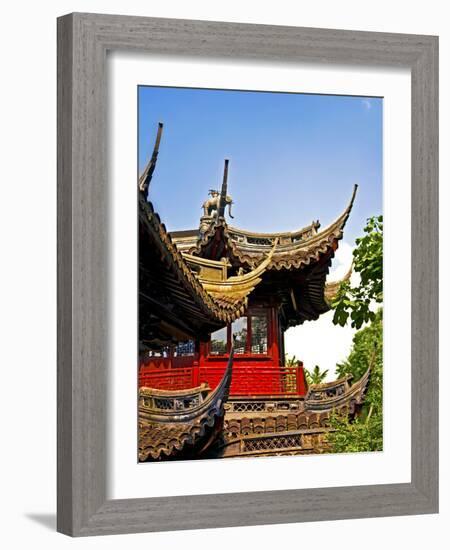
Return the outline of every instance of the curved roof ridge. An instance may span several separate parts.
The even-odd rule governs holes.
[[[343,230],[347,221],[353,206],[358,186],[355,184],[349,203],[345,209],[338,218],[321,231],[304,240],[299,241],[287,244],[279,244],[273,256],[272,261],[268,269],[280,269],[284,267],[288,268],[293,267],[298,268],[300,265],[309,263],[316,258],[328,248],[333,240],[338,240],[342,238]],[[251,265],[259,261],[262,254],[267,252],[268,245],[252,245],[235,242],[229,234],[229,227],[224,227],[224,233],[228,239],[228,244],[231,248],[233,253],[243,262],[245,261]]]
[[[353,206],[358,188],[358,184],[354,184],[354,185],[350,201],[345,209],[337,219],[332,222],[326,227],[321,231],[316,234],[311,240],[333,230],[335,227],[340,226],[340,229],[343,230],[347,221]]]

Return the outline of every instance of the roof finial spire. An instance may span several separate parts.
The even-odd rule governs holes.
[[[145,198],[148,198],[148,193],[149,187],[156,165],[162,133],[163,127],[163,123],[159,121],[158,125],[158,129],[153,151],[151,158],[144,171],[139,179],[139,190],[145,194]]]
[[[232,219],[233,217],[231,211],[231,206],[232,202],[231,198],[227,194],[227,187],[228,171],[229,159],[225,159],[223,180],[222,185],[219,204],[217,214],[217,218],[223,218],[225,213],[225,208],[228,203],[229,207],[229,214]]]

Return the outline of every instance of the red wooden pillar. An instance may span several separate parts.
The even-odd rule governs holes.
[[[209,383],[208,363],[207,358],[209,351],[210,342],[200,341],[199,344],[199,366],[198,370],[199,374],[199,384],[205,382]]]
[[[192,367],[192,386],[195,387],[199,385],[200,383],[200,365],[199,367],[200,360],[199,362],[200,356],[200,344],[199,340],[195,340],[194,349],[194,359]]]
[[[273,362],[273,364],[280,365],[280,344],[278,340],[278,336],[279,332],[278,327],[278,317],[277,310],[275,306],[270,308],[269,321],[270,324],[269,329],[269,334],[271,345],[271,355]]]
[[[253,353],[252,352],[251,346],[252,340],[252,329],[251,318],[251,314],[247,314],[247,333],[246,338],[245,349],[244,353],[249,354]]]

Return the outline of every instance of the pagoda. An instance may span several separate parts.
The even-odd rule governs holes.
[[[210,189],[197,228],[168,233],[148,199],[149,188],[156,164],[162,131],[160,123],[152,156],[139,181],[139,318],[140,454],[140,460],[159,459],[163,448],[166,457],[176,457],[175,446],[170,447],[154,437],[165,433],[151,425],[151,417],[172,431],[181,417],[186,418],[187,409],[200,410],[200,402],[212,402],[216,393],[221,406],[214,405],[216,423],[209,420],[208,442],[190,440],[184,431],[177,437],[190,442],[190,455],[214,456],[245,456],[323,452],[332,411],[355,416],[362,404],[370,371],[352,386],[348,377],[329,383],[308,387],[302,363],[286,366],[284,336],[287,329],[315,319],[328,310],[340,282],[327,283],[327,276],[355,198],[357,186],[353,189],[348,205],[335,221],[322,230],[318,221],[291,232],[265,233],[247,231],[231,225],[226,218],[231,216],[232,199],[228,194],[229,161],[225,160],[223,179],[219,189]],[[206,426],[199,416],[188,424]]]

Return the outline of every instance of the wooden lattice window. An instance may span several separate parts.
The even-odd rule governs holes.
[[[253,354],[267,354],[268,350],[268,320],[266,310],[250,315],[250,352]]]

